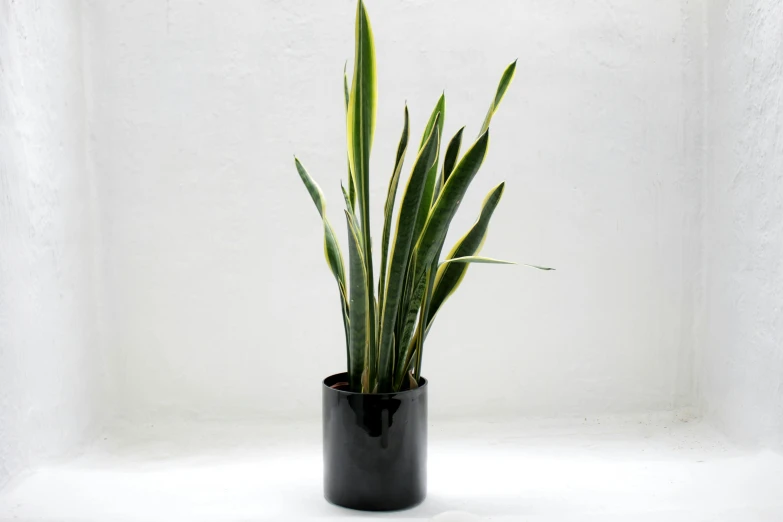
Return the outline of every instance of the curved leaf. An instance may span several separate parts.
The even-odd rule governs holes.
[[[462,257],[454,258],[443,261],[438,266],[442,266],[453,263],[467,263],[490,264],[503,264],[505,265],[516,264],[515,262],[502,260],[498,259],[478,256],[466,256]],[[539,268],[549,270],[541,267],[534,267]],[[527,266],[533,266],[532,264]]]
[[[505,181],[491,190],[484,199],[479,216],[473,226],[460,238],[447,256],[446,260],[468,256],[475,256],[481,249],[485,240],[490,220],[504,192]],[[456,289],[464,277],[468,268],[467,264],[445,265],[438,269],[428,323],[432,321],[443,303]]]
[[[340,294],[341,310],[344,325],[346,344],[348,351],[348,360],[350,365],[349,334],[349,313],[348,298],[346,289],[343,259],[334,231],[327,218],[325,200],[319,186],[310,176],[296,157],[295,159],[296,168],[316,207],[322,219],[324,230],[324,250],[327,263],[337,282]]]
[[[432,261],[446,236],[450,224],[471,182],[480,168],[486,153],[489,136],[488,130],[479,138],[460,161],[444,186],[439,198],[435,203],[419,240],[415,247],[414,253],[417,257],[417,267],[418,273],[423,273]],[[413,279],[418,280],[419,276]]]
[[[326,210],[325,200],[321,190],[317,183],[312,179],[298,159],[294,158],[297,170],[315,205],[322,219],[324,230],[324,250],[327,263],[339,285],[343,296],[345,296],[345,282],[343,258],[333,230],[326,215]]]
[[[379,369],[379,388],[386,391],[392,385],[393,363],[394,359],[392,342],[409,263],[411,246],[414,240],[413,231],[415,225],[416,213],[420,203],[427,174],[433,164],[438,146],[439,125],[436,118],[435,125],[425,145],[420,151],[404,192],[398,217],[390,261],[384,301],[382,305],[381,330],[379,345],[380,358]]]

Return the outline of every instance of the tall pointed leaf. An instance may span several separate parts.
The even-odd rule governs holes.
[[[363,257],[366,261],[366,276],[367,293],[370,304],[375,302],[370,221],[370,185],[369,176],[370,156],[375,124],[376,102],[376,77],[375,52],[372,31],[364,2],[359,0],[357,7],[356,19],[354,72],[348,106],[347,123],[347,141],[350,167],[356,186],[358,216],[361,227]],[[369,347],[366,365],[368,372],[368,381],[372,389],[376,380],[377,360],[375,307],[370,305],[368,326]]]
[[[409,130],[409,117],[407,105],[406,104],[404,114],[404,125],[397,151],[395,165],[393,173],[389,183],[384,211],[384,223],[382,236],[381,257],[381,269],[378,283],[379,289],[379,303],[383,304],[386,281],[386,276],[388,260],[388,251],[393,209],[401,171],[403,164],[408,142]]]
[[[502,76],[497,89],[495,96],[486,116],[479,135],[483,134],[489,127],[492,117],[499,106],[508,87],[513,79],[517,62],[516,60],[507,67]]]
[[[362,252],[360,240],[352,218],[347,210],[345,214],[348,227],[349,257],[349,304],[351,312],[350,322],[349,349],[350,355],[349,364],[349,383],[352,391],[370,392],[370,386],[367,380],[368,373],[365,373],[365,364],[367,360],[370,345],[368,336],[371,304],[367,291],[367,264]]]
[[[426,298],[429,269],[421,273],[418,269],[418,260],[414,255],[411,271],[416,279],[411,278],[411,286],[404,302],[407,306],[400,312],[401,320],[397,358],[400,361],[406,361],[405,365],[398,365],[395,370],[394,385],[396,391],[401,386],[413,355],[412,350],[416,348],[416,339],[414,335],[417,320],[426,304]]]
[[[437,178],[437,170],[439,155],[439,149],[436,153],[435,162],[428,172],[426,182],[419,207],[417,213],[417,217],[414,232],[414,238],[418,239],[426,221],[433,202]],[[445,121],[445,93],[440,96],[437,103],[431,114],[424,132],[420,146],[421,149],[434,126],[437,119],[439,122],[439,133],[438,138],[439,144],[442,139],[442,131]]]
[[[444,156],[443,171],[442,169],[441,183],[445,184],[453,171],[455,165],[457,161],[465,127],[463,125],[449,143]]]
[[[412,291],[407,310],[403,311],[402,322],[403,327],[402,334],[398,336],[400,347],[409,352],[409,344],[417,314],[426,285],[426,272],[440,251],[450,224],[465,194],[470,183],[480,168],[487,150],[489,135],[488,130],[478,139],[462,158],[447,181],[431,212],[412,254],[415,271],[412,280]],[[399,360],[406,360],[411,353],[405,353]],[[399,368],[395,377],[399,380]]]
[[[356,186],[350,166],[350,156],[348,159],[348,186],[349,184],[348,192],[350,204],[350,208],[355,209],[356,207]],[[344,67],[344,93],[346,116],[347,117],[350,98],[350,90],[348,85],[347,72],[347,61]]]
[[[380,390],[387,390],[392,384],[393,365],[394,359],[392,342],[410,256],[410,250],[413,243],[413,229],[415,225],[416,211],[419,207],[427,174],[435,160],[438,144],[439,126],[436,118],[435,125],[424,147],[420,150],[402,198],[391,254],[388,279],[381,319],[379,379]]]
[[[414,367],[413,380],[418,381],[421,375],[422,360],[424,345],[424,330],[422,325],[426,324],[426,319],[428,315],[429,311],[432,293],[432,283],[434,279],[430,273],[434,271],[432,268],[427,271],[426,277],[427,283],[424,294],[424,298],[420,312],[419,326],[417,330],[416,340],[415,363]]]
[[[438,262],[442,248],[442,244],[438,248],[426,277],[425,295],[419,315],[420,319],[414,336],[415,348],[415,371],[414,376],[417,381],[420,376],[424,341],[426,334],[422,326],[427,324],[430,313],[431,300],[435,283],[435,279],[438,269]],[[437,176],[433,197],[436,201],[444,186],[451,174],[457,161],[464,130],[464,125],[450,141],[445,153],[443,165],[440,176]],[[402,351],[397,355],[401,357],[405,355]]]

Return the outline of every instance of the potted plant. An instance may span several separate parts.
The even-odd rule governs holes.
[[[478,255],[487,233],[488,223],[504,192],[504,182],[488,192],[475,224],[461,237],[441,262],[440,257],[450,223],[487,152],[490,122],[512,80],[517,62],[507,66],[477,137],[464,154],[460,156],[464,127],[455,134],[441,156],[441,139],[445,116],[445,98],[442,94],[431,114],[416,152],[416,160],[403,188],[393,235],[394,209],[404,158],[409,148],[409,116],[405,107],[403,128],[384,206],[384,221],[380,244],[380,267],[376,287],[370,226],[370,156],[375,120],[376,96],[375,50],[370,22],[362,0],[357,3],[354,71],[350,88],[344,75],[345,100],[347,113],[348,189],[343,187],[348,243],[347,265],[327,215],[323,193],[296,157],[296,167],[322,219],[325,257],[337,284],[347,347],[347,371],[326,378],[323,382],[324,489],[326,499],[337,505],[361,510],[392,510],[408,508],[422,502],[426,493],[427,382],[421,375],[424,342],[436,316],[446,299],[457,289],[471,263],[509,263]]]

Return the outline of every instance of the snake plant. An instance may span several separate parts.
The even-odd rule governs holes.
[[[491,217],[502,196],[505,184],[501,183],[487,194],[476,222],[455,244],[443,261],[439,260],[450,224],[471,182],[476,175],[486,155],[491,120],[514,76],[516,61],[506,67],[477,138],[460,157],[464,126],[451,138],[441,159],[441,143],[445,117],[445,96],[441,94],[425,127],[411,172],[403,189],[393,236],[392,220],[404,159],[409,148],[409,114],[405,106],[403,128],[386,196],[377,286],[374,272],[370,220],[370,158],[376,115],[376,71],[373,35],[364,2],[359,0],[356,15],[354,70],[350,87],[344,73],[344,83],[347,124],[348,188],[343,190],[348,241],[347,269],[335,232],[327,217],[324,197],[318,185],[295,157],[296,168],[320,215],[324,232],[324,250],[327,263],[337,283],[345,332],[350,390],[363,393],[389,392],[417,386],[420,377],[424,342],[435,318],[446,300],[458,288],[471,263],[510,264],[506,261],[479,256]],[[545,271],[549,268],[529,265]]]

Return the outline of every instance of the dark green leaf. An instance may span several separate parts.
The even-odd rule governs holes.
[[[407,305],[407,310],[402,312],[402,333],[399,337],[401,348],[408,351],[399,360],[407,360],[410,355],[409,341],[426,285],[426,271],[430,269],[442,247],[449,226],[461,202],[470,183],[480,168],[486,153],[489,137],[488,130],[479,138],[458,163],[434,205],[420,237],[413,250],[412,256],[414,269],[412,284],[413,291]],[[400,381],[399,367],[395,378]]]
[[[363,256],[360,240],[352,218],[346,209],[345,215],[348,227],[349,251],[349,305],[351,313],[350,321],[349,350],[350,354],[349,379],[351,390],[366,393],[370,393],[370,387],[365,370],[365,363],[368,357],[369,343],[370,298],[367,293],[367,263]]]
[[[392,342],[397,319],[397,314],[402,295],[410,257],[410,250],[413,243],[413,229],[427,174],[435,159],[438,143],[439,126],[437,121],[425,145],[420,151],[403,195],[391,253],[388,279],[381,320],[379,379],[381,391],[387,391],[392,385],[393,364],[394,360]]]
[[[442,184],[446,183],[452,172],[457,161],[461,144],[464,128],[463,126],[455,135],[449,143],[444,156],[444,160],[442,174],[441,178]]]
[[[503,194],[505,186],[504,182],[491,190],[484,199],[479,216],[474,224],[456,243],[445,259],[450,259],[476,255],[481,249],[486,238],[490,220]],[[469,268],[468,264],[459,263],[442,266],[437,273],[430,313],[428,320],[432,321],[443,303],[456,289],[461,282]]]
[[[367,293],[370,303],[374,303],[374,284],[370,222],[370,158],[375,124],[376,102],[376,77],[375,52],[372,32],[368,15],[363,2],[359,0],[357,7],[356,20],[354,72],[349,99],[347,121],[348,150],[350,169],[356,186],[357,202],[357,215],[360,224],[361,246],[366,264],[366,277]],[[368,369],[367,376],[371,389],[375,386],[377,363],[376,336],[376,323],[374,306],[369,306],[368,332],[369,344],[368,356],[365,362]]]
[[[422,197],[417,213],[416,223],[414,229],[414,241],[417,240],[425,224],[433,202],[437,178],[437,169],[439,157],[439,150],[438,150],[433,164],[428,173]],[[442,138],[442,131],[445,120],[445,94],[442,94],[433,110],[426,126],[420,147],[424,145],[426,139],[430,134],[434,126],[436,121],[439,121],[439,126],[438,143]]]
[[[381,255],[381,266],[380,277],[378,282],[379,290],[379,302],[383,304],[385,292],[389,242],[393,213],[393,209],[401,171],[404,161],[405,154],[407,147],[409,132],[409,117],[407,104],[404,111],[404,124],[402,134],[398,146],[396,157],[394,170],[389,183],[384,211],[384,223],[382,236]]]

